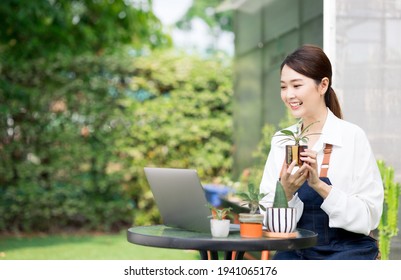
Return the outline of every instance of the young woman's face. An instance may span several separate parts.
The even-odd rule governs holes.
[[[309,118],[314,117],[315,114],[320,111],[321,106],[325,107],[324,98],[324,92],[321,86],[317,85],[314,80],[295,71],[286,65],[282,68],[281,75],[281,97],[284,103],[291,111],[294,117],[299,118]]]

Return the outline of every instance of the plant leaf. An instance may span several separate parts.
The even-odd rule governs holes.
[[[285,135],[279,135],[277,136],[282,136],[286,135],[287,136],[295,136],[295,133],[294,132],[290,130],[284,130],[286,129],[282,130],[279,132]]]
[[[285,192],[282,185],[280,181],[277,181],[276,186],[275,195],[273,205],[274,208],[288,208],[288,203]]]

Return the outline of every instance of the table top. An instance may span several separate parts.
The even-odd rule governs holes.
[[[127,234],[127,240],[131,243],[147,246],[166,248],[184,249],[205,250],[232,251],[260,251],[267,250],[271,251],[276,250],[292,250],[306,248],[314,246],[317,241],[317,234],[311,231],[303,229],[297,229],[298,232],[297,237],[289,238],[270,238],[266,237],[258,238],[244,238],[240,237],[239,231],[235,232],[231,232],[227,238],[213,238],[210,233],[199,233],[176,228],[169,227],[164,225],[155,225],[153,226],[139,226],[128,229]]]

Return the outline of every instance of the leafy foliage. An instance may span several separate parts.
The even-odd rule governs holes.
[[[153,14],[150,9],[150,1],[143,0],[133,5],[132,1],[116,0],[111,1],[79,0],[38,0],[34,1],[28,0],[2,0],[0,12],[0,24],[1,28],[0,37],[0,54],[3,53],[3,60],[14,59],[32,59],[40,57],[49,57],[61,52],[65,55],[74,55],[86,52],[101,53],[108,49],[115,49],[124,45],[129,44],[136,48],[148,47],[152,49],[158,47],[171,45],[171,39],[163,33],[160,22]]]
[[[259,208],[259,207],[264,210],[266,210],[264,206],[258,202],[267,195],[264,193],[260,193],[258,187],[257,189],[253,183],[249,183],[248,186],[248,190],[246,191],[238,192],[237,195],[245,201],[244,205],[248,205],[251,214],[255,214]]]
[[[308,136],[314,135],[318,135],[321,133],[308,133],[311,126],[317,122],[314,122],[310,124],[303,128],[302,129],[303,124],[302,119],[298,121],[295,132],[291,131],[292,130],[284,129],[280,130],[280,134],[274,135],[279,137],[283,137],[285,138],[279,141],[280,142],[284,142],[293,141],[295,145],[299,145],[302,142],[307,143],[309,139]]]
[[[232,209],[233,211],[232,207],[220,208],[212,206],[214,205],[209,204],[207,205],[212,212],[212,215],[209,216],[209,218],[220,220],[226,219],[226,217],[230,217],[231,218],[233,217],[231,213]]]
[[[207,31],[214,38],[214,42],[218,41],[220,36],[225,32],[233,32],[233,11],[221,11],[217,12],[216,9],[224,0],[196,0],[198,1],[193,1],[193,3],[186,13],[176,24],[177,28],[184,30],[191,30],[193,24],[195,20],[201,20],[209,27]],[[212,53],[216,53],[218,48],[216,43],[212,43],[207,47],[207,52]]]
[[[385,260],[389,260],[390,250],[390,242],[392,237],[397,236],[398,232],[398,215],[399,199],[401,191],[401,187],[400,184],[394,181],[394,171],[393,167],[386,165],[382,160],[378,160],[377,162],[380,171],[384,186],[384,196],[383,213],[378,227],[379,231],[379,249],[381,255],[381,259]]]
[[[40,59],[24,63],[21,68],[7,66],[3,68],[4,74],[0,79],[1,118],[0,123],[1,162],[0,169],[0,214],[2,218],[0,230],[24,231],[37,230],[43,231],[56,230],[62,227],[78,227],[100,230],[116,230],[131,223],[132,205],[128,196],[123,190],[122,175],[114,169],[120,164],[115,141],[124,135],[124,116],[118,106],[118,101],[127,87],[125,78],[132,70],[131,65],[118,62],[124,60],[117,57],[99,57],[87,55],[70,58],[62,56],[49,60]]]
[[[121,152],[123,156],[129,163],[128,169],[131,179],[132,192],[136,198],[138,208],[135,223],[142,224],[153,222],[160,222],[158,212],[153,202],[153,198],[143,173],[143,166],[159,166],[197,169],[202,181],[212,181],[214,177],[222,176],[230,172],[232,164],[232,102],[231,69],[226,63],[217,59],[204,60],[194,56],[164,52],[154,53],[149,57],[138,58],[135,62],[136,74],[131,83],[133,91],[130,95],[132,98],[124,103],[125,109],[130,112],[130,122],[126,125],[130,135],[119,140],[124,148]]]
[[[189,8],[186,14],[177,22],[177,26],[183,29],[190,29],[191,27],[190,21],[196,18],[200,18],[205,21],[208,26],[212,28],[216,28],[227,31],[233,31],[233,17],[232,12],[216,12],[216,7],[224,1],[221,0],[200,0],[194,1],[193,5]]]
[[[216,60],[204,61],[199,58],[168,53],[160,54],[135,59],[125,56],[103,56],[81,55],[73,58],[58,56],[50,60],[38,59],[21,65],[22,69],[9,66],[2,68],[5,74],[0,78],[1,142],[0,185],[0,231],[56,231],[62,228],[77,228],[94,230],[117,230],[131,224],[135,212],[135,224],[160,223],[160,217],[143,173],[143,167],[147,165],[196,168],[204,181],[230,172],[232,160],[231,75],[230,68],[224,62]]]
[[[56,231],[65,229],[118,230],[132,224],[135,213],[135,223],[144,224],[161,220],[142,172],[144,165],[192,166],[197,168],[205,180],[226,172],[231,168],[231,96],[232,98],[230,65],[218,59],[206,62],[201,59],[177,54],[156,54],[135,58],[139,53],[144,54],[146,50],[170,46],[170,38],[163,33],[161,24],[150,10],[151,1],[40,0],[36,1],[4,0],[1,5],[0,14],[0,146],[0,231]]]

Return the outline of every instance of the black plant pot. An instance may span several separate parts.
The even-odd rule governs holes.
[[[304,150],[308,148],[308,146],[306,145],[286,145],[286,161],[287,165],[291,164],[295,159],[296,163],[297,166],[301,166],[303,163],[300,158],[300,152],[301,154]]]

